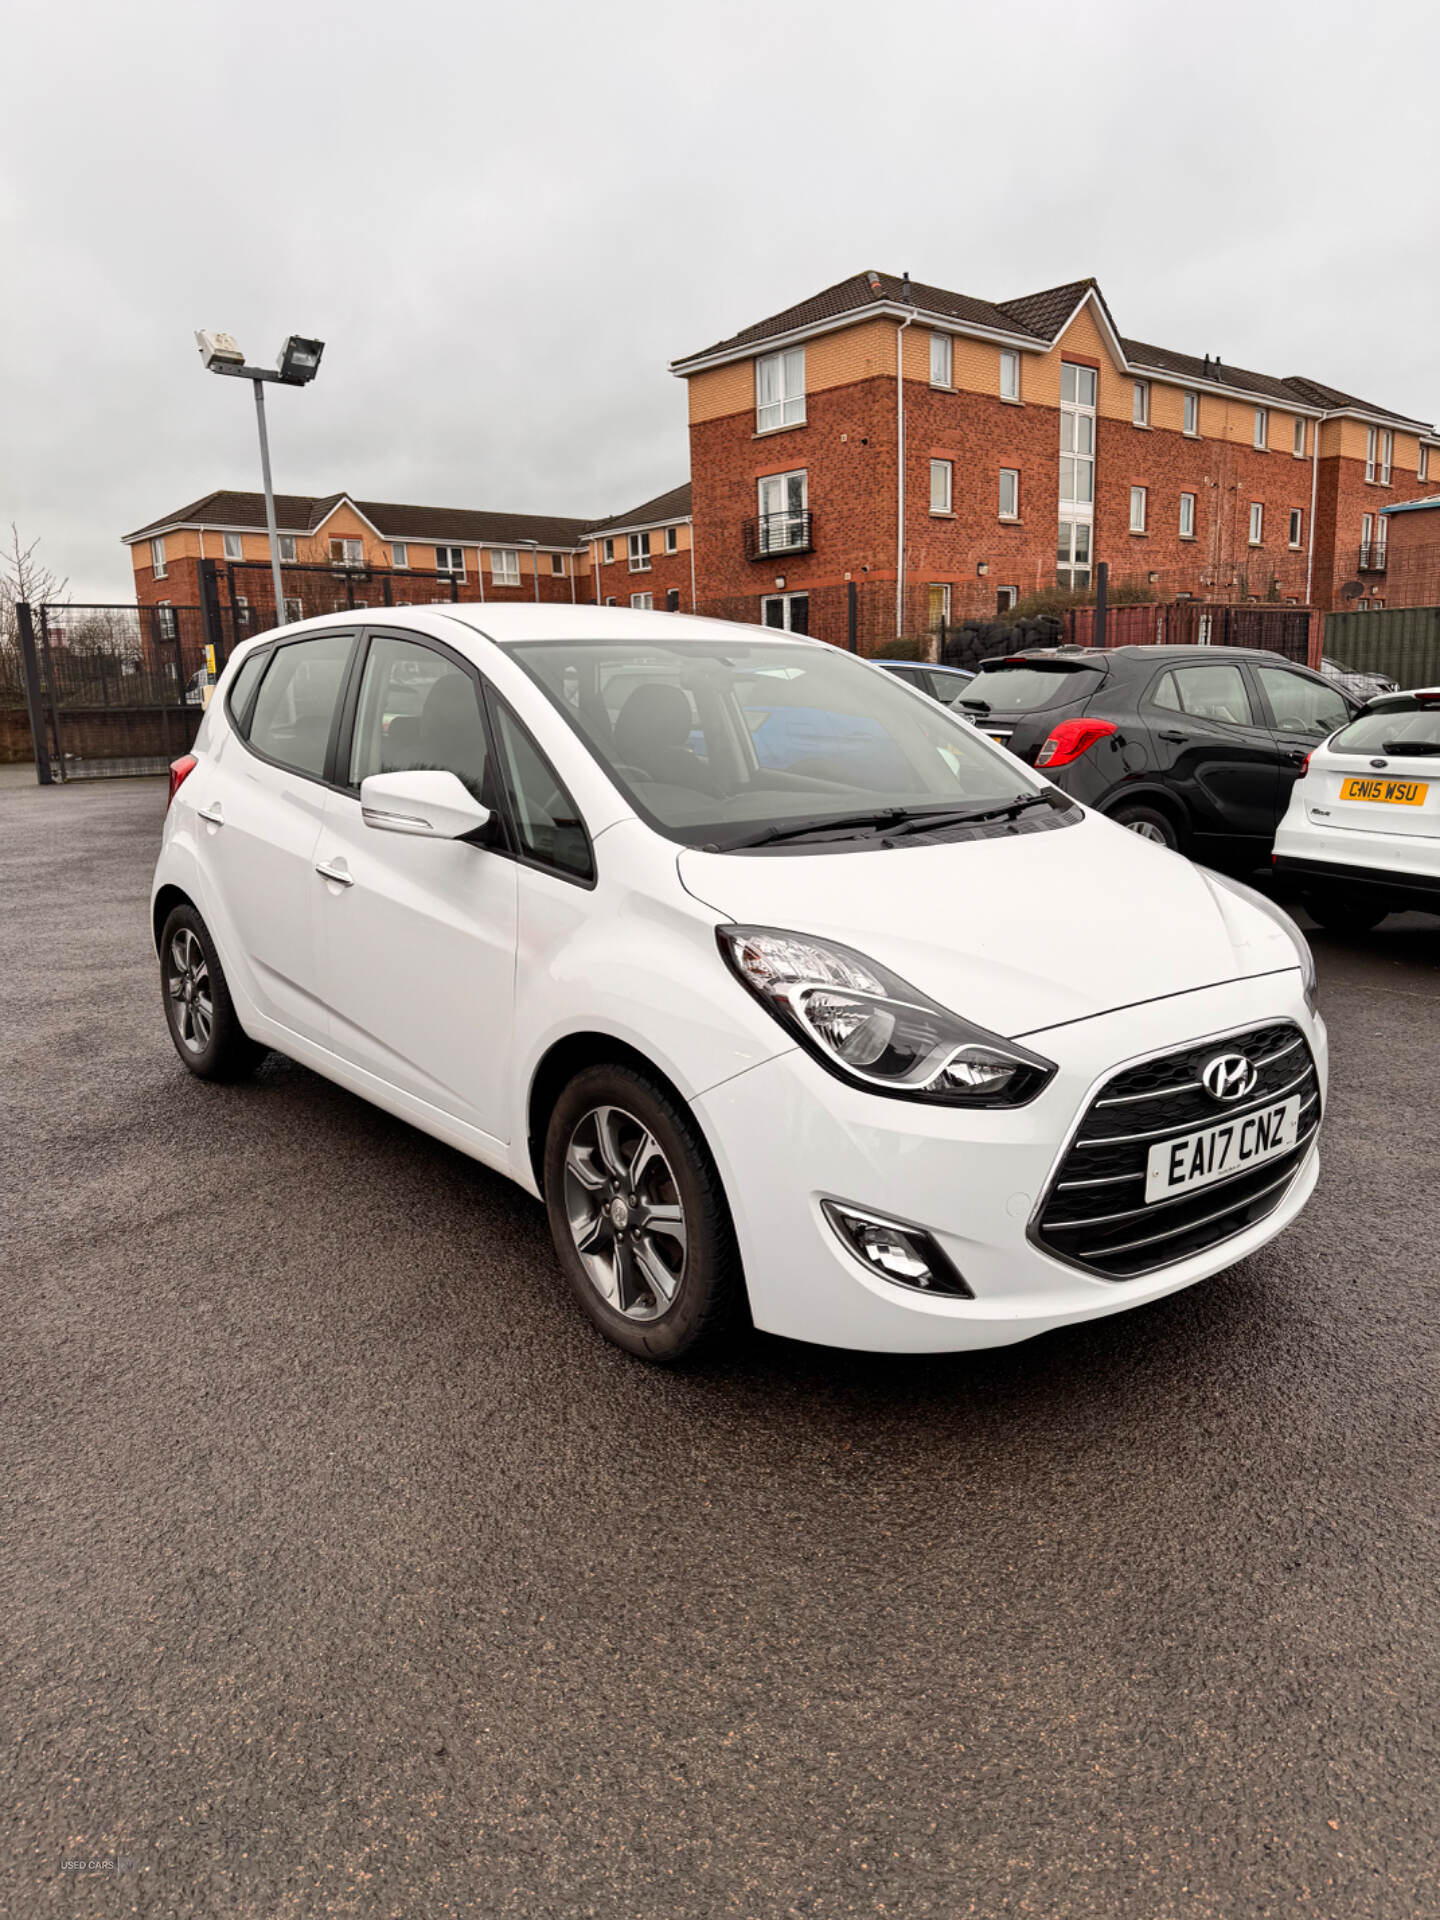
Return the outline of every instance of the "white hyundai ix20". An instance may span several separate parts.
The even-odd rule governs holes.
[[[474,605],[337,615],[264,634],[230,659],[189,754],[176,764],[151,903],[165,1009],[179,1057],[197,1075],[232,1078],[275,1048],[509,1176],[544,1201],[563,1273],[596,1325],[628,1351],[662,1362],[697,1352],[735,1322],[831,1346],[920,1353],[995,1346],[1158,1298],[1248,1256],[1294,1220],[1316,1184],[1327,1053],[1309,948],[1290,920],[1262,897],[1090,813],[919,691],[826,643],[691,617],[578,607]]]

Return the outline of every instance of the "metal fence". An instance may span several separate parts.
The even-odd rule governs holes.
[[[283,608],[277,613],[272,569],[268,562],[211,563],[204,571],[202,590],[212,597],[225,655],[241,642],[278,625],[320,615],[390,607],[446,604],[479,599],[476,582],[448,572],[401,570],[302,563],[282,566]]]
[[[1403,688],[1440,686],[1440,606],[1335,612],[1324,617],[1324,656],[1353,671],[1385,674]]]

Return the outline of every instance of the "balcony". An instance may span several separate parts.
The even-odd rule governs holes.
[[[1360,571],[1382,572],[1386,571],[1386,542],[1361,543],[1359,550],[1358,566]]]
[[[758,561],[810,552],[812,548],[812,513],[807,509],[759,516],[743,523],[744,554],[747,559]]]

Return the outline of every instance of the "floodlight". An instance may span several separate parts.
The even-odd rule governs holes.
[[[244,354],[234,337],[226,332],[214,331],[197,331],[194,337],[207,370],[217,367],[244,366]]]
[[[291,335],[287,338],[277,360],[281,381],[290,384],[306,384],[316,377],[324,347],[323,341]]]

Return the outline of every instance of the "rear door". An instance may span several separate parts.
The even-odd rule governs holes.
[[[1253,664],[1249,669],[1260,690],[1264,718],[1275,742],[1277,758],[1276,822],[1289,804],[1290,792],[1315,747],[1350,720],[1353,709],[1338,689],[1319,676],[1285,667]]]
[[[1250,852],[1258,853],[1270,845],[1276,822],[1279,787],[1278,747],[1270,731],[1257,717],[1244,673],[1234,660],[1176,665],[1159,673],[1149,687],[1143,709],[1157,770],[1185,804],[1196,833],[1211,840],[1251,842]]]

